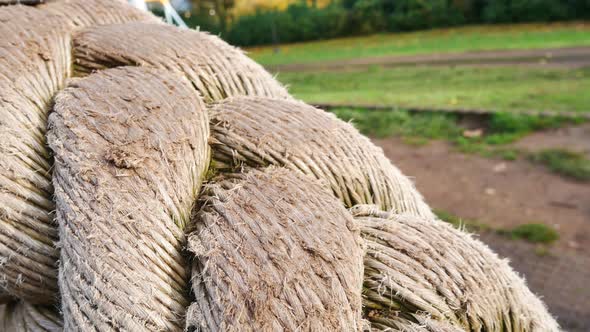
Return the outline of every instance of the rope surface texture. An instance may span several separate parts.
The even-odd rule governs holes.
[[[402,174],[369,139],[331,114],[298,101],[267,72],[238,49],[207,33],[165,25],[156,16],[137,10],[121,0],[58,0],[50,1],[0,1],[0,331],[489,331],[559,331],[558,325],[541,302],[510,267],[481,242],[437,219],[409,178]]]

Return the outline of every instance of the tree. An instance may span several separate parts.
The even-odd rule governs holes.
[[[231,10],[235,5],[235,0],[191,0],[192,12],[193,14],[202,19],[208,18],[213,25],[216,26],[218,31],[224,34],[228,31],[228,27],[232,19]]]

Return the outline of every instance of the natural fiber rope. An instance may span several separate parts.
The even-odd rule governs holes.
[[[216,167],[223,170],[232,169],[238,170],[243,165],[258,167],[269,165],[279,165],[308,174],[324,181],[329,185],[336,196],[348,207],[358,204],[378,204],[382,209],[413,213],[427,217],[432,217],[432,213],[412,184],[383,154],[383,152],[362,135],[351,125],[343,122],[331,114],[314,108],[301,102],[257,97],[237,97],[220,102],[211,112],[212,124],[212,136],[211,143]]]
[[[0,6],[11,5],[15,5],[19,4],[26,5],[36,5],[40,4],[44,2],[43,0],[0,0]]]
[[[392,331],[409,332],[464,332],[465,330],[459,327],[447,323],[434,320],[426,316],[418,314],[413,317],[413,321],[404,318],[399,316],[391,315],[387,317],[379,316],[369,318],[371,321],[370,325],[372,332]]]
[[[364,304],[370,320],[386,326],[388,319],[398,316],[420,324],[415,314],[430,316],[434,320],[445,322],[467,331],[560,331],[556,323],[548,313],[541,301],[529,291],[524,282],[509,266],[507,261],[500,259],[481,242],[441,221],[424,220],[410,215],[399,215],[377,211],[375,207],[359,206],[351,210],[367,244],[367,254],[365,258]]]
[[[187,299],[188,266],[181,252],[185,242],[184,229],[208,164],[209,150],[207,145],[208,121],[204,106],[188,81],[164,71],[133,67],[123,67],[103,71],[75,81],[57,96],[54,112],[50,116],[48,141],[55,154],[54,186],[60,232],[60,291],[66,331],[85,331],[97,327],[101,330],[135,330],[164,331],[181,330]]]
[[[13,332],[23,331],[36,332],[53,332],[62,331],[62,324],[61,319],[55,312],[54,308],[32,305],[25,302],[15,302],[10,304],[0,305],[0,331]]]
[[[288,93],[274,78],[259,65],[247,57],[239,50],[225,43],[219,38],[208,33],[168,26],[163,26],[140,23],[123,24],[89,28],[74,38],[75,69],[77,74],[81,75],[95,70],[124,65],[137,65],[161,68],[184,74],[202,94],[207,102],[221,100],[227,97],[239,95],[255,95],[282,98],[289,98]]]
[[[210,185],[201,198],[203,206],[197,215],[196,230],[189,236],[189,248],[195,255],[193,266],[193,291],[197,299],[190,307],[187,322],[188,331],[359,331],[361,320],[362,247],[360,235],[346,209],[313,179],[287,169],[270,167],[262,171],[252,170]]]
[[[53,244],[57,237],[57,231],[54,227],[51,212],[55,208],[51,199],[50,155],[45,143],[46,112],[52,95],[63,85],[70,63],[67,38],[62,34],[59,22],[50,21],[44,13],[34,8],[18,6],[0,7],[0,19],[3,23],[0,27],[0,121],[0,237],[0,279],[1,293],[43,303],[50,303],[57,292],[57,273],[54,265],[57,259],[57,253]]]
[[[125,0],[56,0],[43,4],[37,7],[45,12],[59,16],[77,30],[93,26],[106,25],[136,21],[154,23],[152,24],[163,23],[160,19],[153,15],[135,8],[127,4]]]
[[[98,6],[96,1],[78,1],[56,2],[45,5],[42,10],[33,7],[11,6],[0,8],[0,81],[0,202],[0,288],[0,293],[9,294],[36,303],[53,303],[57,292],[57,272],[54,266],[58,255],[53,243],[57,238],[57,231],[53,221],[53,209],[51,179],[51,158],[45,142],[46,119],[51,99],[56,92],[63,87],[66,77],[70,74],[71,52],[69,34],[76,26],[120,22],[132,19],[149,18],[153,21],[153,16],[133,10],[122,11],[124,5],[117,1],[100,1],[100,15],[75,24],[71,20],[77,13],[70,10],[72,6]],[[68,15],[64,15],[66,7]]]
[[[334,116],[293,100],[276,80],[238,50],[205,33],[166,26],[153,16],[131,8],[121,0],[56,0],[36,7],[0,6],[0,226],[0,304],[0,325],[0,331],[82,331],[235,330],[288,330],[511,331],[554,331],[559,329],[542,304],[506,264],[473,238],[436,220],[409,179],[402,175],[370,141]],[[81,76],[60,92],[50,122],[49,142],[57,163],[51,177],[52,157],[46,146],[45,131],[50,100],[65,84],[72,60]],[[57,234],[53,220],[52,181],[55,186],[56,218],[59,223],[59,294],[56,283]],[[190,218],[201,181],[216,172],[225,173],[212,179],[200,199],[200,209]],[[187,224],[192,231],[189,245],[192,263],[185,255]],[[211,113],[211,138],[205,102],[217,102]],[[215,158],[207,175],[210,139]],[[71,51],[70,33],[88,27],[75,37]],[[365,241],[368,249],[364,261],[364,291],[362,256]],[[94,26],[140,20],[146,22]],[[361,320],[361,289],[365,308]],[[188,282],[191,263],[193,280]]]

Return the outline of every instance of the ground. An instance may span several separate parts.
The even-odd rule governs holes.
[[[323,41],[282,45],[278,47],[272,46],[260,47],[247,49],[250,56],[260,63],[266,66],[274,66],[282,64],[295,64],[337,61],[366,58],[387,57],[406,55],[456,53],[470,51],[517,49],[558,48],[576,46],[590,46],[590,25],[586,22],[574,22],[572,23],[535,24],[477,26],[430,30],[407,33],[397,33],[336,39]]]
[[[414,55],[398,56],[372,57],[305,63],[297,63],[269,66],[273,71],[282,72],[298,72],[358,70],[378,66],[385,68],[426,65],[433,66],[458,66],[481,67],[515,66],[540,69],[556,68],[567,69],[583,68],[590,65],[590,46],[578,46],[576,47],[548,48],[532,49],[500,50],[476,51],[457,53],[441,53]]]
[[[590,24],[586,23],[466,27],[410,33],[367,36],[282,46],[279,53],[271,52],[269,48],[255,49],[251,54],[279,78],[296,97],[313,104],[379,105],[400,108],[415,108],[443,110],[462,110],[590,113],[590,44]]]
[[[397,108],[416,107],[435,109],[479,109],[499,111],[545,111],[590,112],[590,69],[541,69],[505,67],[425,67],[381,68],[371,68],[353,71],[347,71],[279,73],[278,78],[289,87],[290,92],[300,99],[313,104],[321,104],[325,103],[390,105]]]
[[[541,132],[533,133],[525,137],[514,144],[515,147],[522,148],[531,151],[537,152],[546,149],[551,149],[567,147],[568,148],[580,152],[590,158],[590,125],[589,123],[578,126],[570,126],[553,130],[549,132]]]

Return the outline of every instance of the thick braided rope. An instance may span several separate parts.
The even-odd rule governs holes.
[[[40,5],[37,7],[45,12],[58,16],[69,23],[72,28],[81,29],[92,26],[105,25],[136,21],[147,22],[155,24],[162,23],[160,19],[149,13],[137,9],[127,4],[125,0],[53,0],[45,4]]]
[[[127,24],[88,29],[76,38],[74,55],[79,58],[79,74],[125,65],[163,69],[123,68],[103,71],[76,82],[59,96],[50,138],[58,162],[54,176],[61,246],[60,293],[66,330],[180,330],[189,296],[187,262],[182,253],[189,212],[208,161],[194,154],[206,148],[206,119],[196,126],[204,131],[190,134],[192,118],[186,110],[193,105],[205,117],[197,92],[210,102],[247,93],[275,98],[234,98],[221,102],[212,114],[229,104],[233,109],[226,121],[213,120],[212,146],[216,156],[215,171],[234,172],[246,164],[258,168],[274,164],[289,168],[226,174],[212,183],[201,203],[203,208],[191,222],[198,232],[193,233],[193,300],[186,323],[188,329],[298,329],[359,330],[360,248],[357,232],[345,207],[361,203],[379,204],[368,214],[353,210],[357,218],[383,219],[375,235],[373,224],[361,226],[370,251],[365,260],[365,317],[371,321],[373,330],[430,331],[487,330],[541,331],[558,329],[542,304],[526,288],[520,279],[483,246],[463,245],[461,235],[431,227],[438,224],[413,217],[405,224],[379,209],[409,212],[430,221],[432,214],[409,180],[390,164],[381,152],[351,127],[304,104],[278,99],[290,99],[283,88],[259,66],[215,37],[155,24]],[[0,20],[0,29],[20,29],[19,39],[5,48],[23,50],[40,64],[54,66],[46,41],[34,35],[63,31],[67,54],[56,52],[59,57],[69,57],[69,31],[90,25],[141,19],[156,22],[153,17],[128,8],[122,1],[64,0],[38,6],[61,30],[33,31],[24,21],[11,27]],[[46,118],[48,102],[69,73],[69,60],[63,61],[67,74],[54,76],[32,66],[5,74],[6,104],[1,104],[8,117],[30,117],[20,109],[28,107]],[[0,325],[9,330],[57,331],[62,329],[52,309],[21,301],[0,307]],[[4,241],[23,234],[37,241],[46,235],[52,248],[55,234],[48,209],[35,218],[49,217],[42,236],[2,226],[3,264],[11,257],[23,257],[16,266],[23,270],[32,266],[26,259],[32,245]],[[413,280],[399,264],[375,264],[383,255],[398,252],[408,257],[404,264],[431,262],[420,270],[425,279],[412,292],[390,280]],[[20,271],[17,279],[5,284],[0,299],[5,302],[14,296],[35,301],[29,286]],[[3,167],[1,175],[22,186],[22,175],[40,172],[27,160],[22,169]],[[258,245],[232,247],[221,234],[234,235],[234,243],[244,240],[244,232],[258,230]],[[37,203],[30,193],[15,185],[0,188],[0,193],[17,196],[29,206]],[[436,254],[421,242],[434,243],[454,255],[450,258],[443,254],[427,260],[418,248]],[[23,153],[7,145],[1,155],[44,160],[50,166],[50,157]],[[476,283],[506,297],[484,298],[470,287]],[[217,129],[235,126],[234,145],[226,143]],[[480,266],[504,267],[468,284],[482,270]],[[282,267],[282,282],[263,268],[271,264]],[[382,241],[383,232],[391,235],[385,247],[371,253],[371,245]],[[292,238],[299,246],[288,247],[293,251],[281,251],[274,247]],[[287,227],[285,232],[260,232],[264,225]],[[44,126],[37,126],[36,138],[38,146],[44,146]],[[10,131],[6,130],[8,141],[30,138]],[[55,277],[40,276],[39,281],[50,286]],[[405,248],[394,239],[414,238]],[[444,288],[431,276],[448,277]],[[228,273],[241,266],[252,267],[241,273]],[[268,127],[255,130],[256,119]],[[51,88],[51,80],[58,80],[58,88]],[[48,182],[48,166],[41,175]],[[301,286],[288,287],[285,279]],[[11,287],[27,292],[6,292]],[[185,100],[196,99],[198,106]],[[187,43],[186,51],[177,45]],[[31,148],[27,142],[18,148]]]
[[[452,325],[447,322],[436,321],[425,315],[415,314],[412,320],[409,320],[397,315],[390,315],[386,317],[381,316],[369,316],[370,322],[370,330],[373,332],[389,331],[412,332],[464,332],[465,330],[457,326]]]
[[[15,5],[19,4],[26,5],[36,5],[40,4],[44,2],[43,0],[0,0],[0,6],[11,5]]]
[[[359,232],[345,207],[313,179],[287,169],[270,167],[262,171],[252,170],[211,184],[200,199],[204,205],[196,217],[196,230],[189,236],[189,248],[195,256],[193,267],[193,291],[197,299],[190,307],[187,322],[189,331],[352,331],[359,330],[361,321],[362,246]]]
[[[184,229],[190,218],[190,211],[209,163],[207,111],[188,81],[164,71],[133,67],[122,67],[103,71],[75,81],[57,96],[54,112],[50,116],[49,143],[55,154],[55,169],[53,177],[60,233],[61,258],[59,283],[66,331],[85,331],[96,327],[102,330],[181,330],[187,299],[188,265],[181,252],[185,242]]]
[[[47,3],[42,9],[22,6],[9,6],[0,8],[0,105],[0,212],[0,294],[9,294],[36,303],[52,303],[57,292],[55,263],[57,259],[57,251],[54,246],[57,235],[52,213],[54,206],[51,199],[52,191],[50,174],[51,158],[45,142],[45,132],[48,109],[52,97],[63,85],[70,72],[71,62],[70,33],[77,26],[118,22],[142,18],[154,20],[153,16],[126,8],[118,1],[100,1],[105,7],[98,16],[75,25],[70,18],[76,16],[65,15],[63,11],[65,6],[97,4],[97,1],[79,1]]]
[[[0,110],[0,206],[0,292],[32,301],[51,302],[57,290],[55,263],[58,256],[53,244],[57,237],[57,231],[53,224],[51,211],[55,208],[51,199],[50,155],[45,143],[46,112],[52,95],[62,86],[69,68],[68,40],[61,32],[63,27],[60,22],[50,19],[41,11],[31,7],[12,6],[0,8],[0,19],[3,23],[0,27]]]
[[[238,169],[243,165],[258,167],[269,165],[280,165],[313,176],[324,181],[348,208],[358,204],[378,204],[382,209],[413,213],[426,217],[432,217],[432,213],[409,179],[402,174],[383,154],[382,150],[374,145],[351,125],[343,122],[330,113],[322,111],[298,101],[273,99],[260,97],[236,97],[221,102],[211,111],[212,136],[211,143],[214,155],[215,167],[224,170]]]
[[[542,302],[528,290],[524,282],[509,266],[507,261],[499,259],[489,248],[479,241],[443,222],[426,220],[408,214],[402,215],[380,212],[375,207],[357,206],[351,210],[367,244],[365,260],[364,303],[370,320],[382,325],[395,328],[387,323],[391,318],[401,317],[416,322],[420,322],[416,315],[427,315],[434,320],[445,322],[467,331],[560,331],[555,321],[548,313]]]
[[[178,28],[173,26],[164,26],[140,23],[125,24],[96,27],[85,30],[74,39],[75,70],[78,75],[85,74],[94,70],[124,65],[135,65],[162,68],[185,75],[202,94],[207,102],[221,100],[230,96],[243,95],[253,95],[285,98],[289,97],[287,91],[267,72],[258,64],[244,55],[242,51],[227,44],[217,37],[204,32]]]
[[[8,304],[0,305],[0,331],[13,332],[26,331],[33,332],[56,331],[62,331],[62,324],[61,319],[52,308],[34,305],[21,301]]]

